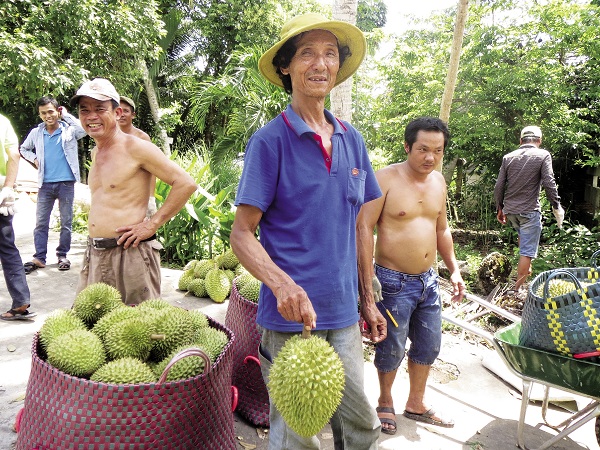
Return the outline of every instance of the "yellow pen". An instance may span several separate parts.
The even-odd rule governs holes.
[[[385,309],[387,314],[392,322],[395,326],[396,327],[398,327],[398,325],[394,318],[390,312],[386,307]]]

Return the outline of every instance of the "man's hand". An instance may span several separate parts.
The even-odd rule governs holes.
[[[361,331],[362,335],[375,343],[383,341],[387,336],[387,322],[379,310],[374,304],[369,307],[361,303],[361,317],[364,321],[365,326]],[[375,281],[378,278],[374,278]]]
[[[564,219],[565,212],[561,205],[559,205],[558,208],[553,208],[552,210],[556,220],[558,228],[562,230],[562,226]]]
[[[461,302],[464,297],[466,293],[466,286],[461,275],[458,271],[450,275],[450,280],[453,286],[453,293],[452,302]]]
[[[383,300],[382,293],[382,287],[376,275],[374,275],[372,280],[373,292],[374,302],[378,302]]]
[[[274,291],[277,301],[277,309],[284,319],[294,322],[303,323],[305,327],[312,329],[316,328],[316,321],[317,317],[311,302],[303,288],[293,282],[280,287]]]
[[[15,201],[15,197],[14,190],[10,187],[3,187],[0,191],[0,214],[4,216],[14,215],[15,211],[15,207],[14,205]]]
[[[497,219],[501,224],[505,225],[506,223],[506,217],[502,210],[503,209],[498,209],[497,214]]]
[[[149,220],[144,220],[144,221],[135,225],[124,226],[116,229],[116,233],[123,233],[118,240],[118,244],[123,246],[126,250],[130,246],[137,247],[139,243],[155,234],[157,229],[153,223]]]

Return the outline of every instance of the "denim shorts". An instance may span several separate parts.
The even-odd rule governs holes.
[[[518,233],[519,237],[519,247],[520,255],[532,258],[537,258],[539,243],[542,229],[541,214],[538,210],[526,213],[518,214],[506,214],[507,219]]]
[[[400,365],[404,357],[407,338],[412,342],[407,353],[410,360],[417,364],[432,365],[439,354],[441,345],[441,302],[440,298],[437,273],[432,269],[426,272],[415,275],[406,274],[375,265],[375,272],[382,286],[383,301],[377,303],[378,308],[387,320],[387,338],[376,346],[374,365],[380,372],[390,372],[396,370]],[[389,318],[386,308],[391,314],[398,325],[397,328]]]

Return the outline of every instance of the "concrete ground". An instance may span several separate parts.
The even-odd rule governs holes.
[[[513,450],[515,446],[520,404],[520,392],[484,367],[482,361],[502,369],[503,365],[494,351],[465,341],[455,336],[445,334],[442,351],[430,378],[427,394],[428,402],[443,415],[454,419],[456,425],[453,429],[440,428],[415,422],[401,416],[408,389],[408,377],[403,365],[399,371],[394,388],[398,426],[398,432],[393,437],[382,433],[379,448],[384,450],[397,449],[447,450],[460,449]],[[30,370],[32,339],[48,314],[58,308],[69,308],[73,301],[84,248],[84,239],[80,236],[74,239],[69,257],[72,263],[71,271],[59,272],[55,258],[50,257],[46,268],[35,271],[27,277],[32,296],[30,310],[39,313],[33,321],[0,322],[0,449],[13,449],[17,434],[12,429],[16,414],[23,406],[27,382]],[[223,324],[228,303],[217,304],[208,299],[199,299],[175,290],[180,271],[163,269],[163,297],[173,304],[189,309],[198,309]],[[23,261],[29,260],[33,252],[32,230],[35,222],[35,203],[23,193],[18,201],[19,211],[14,220],[17,242]],[[235,432],[239,449],[267,450],[268,434],[235,415]],[[529,448],[535,448],[555,434],[550,428],[537,426],[542,419],[540,402],[529,405],[525,435]],[[553,448],[566,450],[587,449],[598,449],[593,420],[577,430]],[[377,405],[378,390],[377,373],[372,363],[365,363],[365,388],[372,407]],[[548,413],[549,423],[559,423],[569,416],[566,411],[552,407]],[[320,435],[323,450],[333,450],[333,441],[330,428],[326,427]],[[0,300],[2,308],[9,309],[10,301],[4,283],[4,278],[0,277],[1,293]],[[58,234],[51,231],[48,254],[53,256],[58,240]],[[580,408],[585,404],[577,398]],[[521,386],[518,378],[513,384]]]

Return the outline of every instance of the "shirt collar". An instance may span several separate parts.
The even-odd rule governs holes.
[[[286,109],[282,114],[285,123],[299,136],[306,133],[313,135],[316,132],[310,128],[295,112],[289,104]],[[341,134],[345,133],[347,129],[339,119],[335,118],[333,114],[325,108],[324,111],[325,116],[329,123],[332,123],[334,127],[334,134]]]

